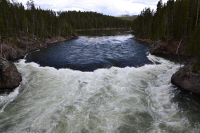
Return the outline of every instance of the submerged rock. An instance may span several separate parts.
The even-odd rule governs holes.
[[[172,75],[171,82],[175,85],[183,89],[191,92],[196,94],[200,94],[200,64],[199,60],[195,59],[190,60],[186,65],[174,74]]]
[[[18,71],[15,65],[7,60],[6,60],[2,58],[0,58],[0,90],[5,90],[7,89],[12,90],[19,86],[19,85],[22,80],[21,74]]]

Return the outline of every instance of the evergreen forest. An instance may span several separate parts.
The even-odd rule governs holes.
[[[123,20],[115,17],[109,16],[94,12],[84,12],[70,11],[56,12],[52,10],[45,10],[38,8],[35,7],[34,2],[35,1],[31,0],[27,1],[27,8],[24,7],[21,3],[15,2],[14,1],[10,2],[9,0],[0,0],[0,35],[2,40],[9,37],[17,34],[21,32],[26,33],[33,35],[34,35],[40,38],[44,38],[48,36],[65,36],[74,32],[74,30],[79,29],[91,29],[114,28],[130,28],[132,24],[132,21]]]
[[[132,28],[134,32],[135,35],[139,38],[154,40],[159,40],[167,42],[171,40],[186,40],[186,51],[191,55],[197,56],[200,57],[200,24],[199,20],[200,16],[199,10],[200,6],[200,0],[168,0],[167,3],[163,3],[162,0],[161,0],[157,2],[157,7],[156,11],[152,10],[149,8],[145,8],[135,20]]]

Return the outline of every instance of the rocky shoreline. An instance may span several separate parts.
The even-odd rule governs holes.
[[[172,75],[171,79],[171,83],[180,88],[194,94],[200,94],[200,62],[197,58],[193,57],[189,57],[185,51],[185,47],[184,42],[180,41],[176,41],[164,42],[160,41],[152,42],[154,41],[149,41],[150,45],[150,53],[154,55],[176,55],[187,56],[188,58],[189,59],[185,59],[185,63],[183,67],[178,70],[177,72]]]
[[[29,36],[21,35],[23,36],[17,38],[17,45],[14,45],[11,43],[13,39],[4,41],[1,46],[2,53],[0,56],[0,92],[3,91],[11,91],[17,87],[18,87],[22,79],[21,75],[14,64],[14,61],[18,60],[23,58],[27,52],[28,52],[46,47],[47,45],[52,43],[70,40],[79,37],[75,34],[65,37],[52,37],[48,36],[45,40],[45,42],[38,39],[34,36]],[[196,58],[189,58],[191,59],[187,60],[184,66],[174,74],[172,76],[171,80],[172,84],[173,84],[184,90],[186,90],[195,94],[200,94],[200,61]],[[151,54],[156,55],[181,55],[188,56],[185,52],[185,47],[184,42],[180,41],[171,41],[167,42],[157,41],[147,41],[150,43],[150,48],[149,50]],[[139,40],[142,41],[146,41],[148,40]]]
[[[78,36],[77,34],[73,34],[69,36],[61,37],[53,37],[49,36],[45,39],[42,40],[38,38],[35,36],[33,36],[21,33],[21,35],[19,35],[16,37],[11,37],[3,41],[3,42],[1,45],[0,65],[0,92],[5,91],[11,91],[20,85],[20,83],[22,80],[21,74],[18,71],[15,65],[14,66],[14,61],[24,58],[25,54],[28,52],[46,47],[49,44],[57,42],[65,41],[77,38]]]
[[[20,83],[22,80],[21,74],[18,71],[15,65],[13,65],[15,64],[5,59],[1,58],[0,59],[0,71],[1,69],[0,77],[1,75],[0,79],[1,77],[0,86],[0,91],[5,91],[3,90],[8,91],[12,90],[17,87],[18,87]]]
[[[171,82],[175,85],[185,90],[195,94],[200,94],[200,69],[199,60],[195,58],[193,58],[191,59],[185,63],[185,66],[183,67],[178,71],[174,74],[172,75]]]

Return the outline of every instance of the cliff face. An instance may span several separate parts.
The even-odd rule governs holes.
[[[47,46],[47,44],[57,42],[64,41],[76,38],[78,37],[76,34],[64,37],[48,37],[44,40],[41,40],[37,38],[34,36],[29,36],[22,33],[22,34],[16,37],[11,37],[6,40],[5,39],[1,45],[2,54],[1,52],[0,57],[0,91],[8,90],[12,90],[19,86],[20,83],[22,79],[21,76],[13,62],[24,57],[25,54],[30,51],[39,49]]]

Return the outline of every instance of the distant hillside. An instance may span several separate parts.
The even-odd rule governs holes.
[[[124,20],[133,20],[137,18],[137,15],[130,16],[128,15],[123,15],[118,17],[116,17]]]
[[[67,22],[71,25],[73,29],[94,29],[111,28],[130,28],[132,24],[132,22],[125,20],[117,18],[112,16],[104,15],[100,13],[94,12],[89,12],[71,11],[64,11],[66,12],[61,12],[59,15],[59,17],[64,18],[66,19],[66,23]]]
[[[34,36],[38,37],[44,40],[50,36],[52,37],[63,36],[67,36],[71,34],[76,29],[94,29],[117,28],[130,28],[132,24],[132,22],[125,20],[120,19],[112,16],[104,15],[99,13],[93,12],[70,11],[62,11],[57,12],[52,10],[44,10],[40,8],[35,7],[34,2],[33,0],[29,0],[32,2],[27,5],[29,8],[26,9],[21,3],[13,2],[15,3],[10,2],[10,0],[0,0],[0,30],[1,42],[2,40],[7,39],[12,36],[19,35],[21,32],[33,35]]]

